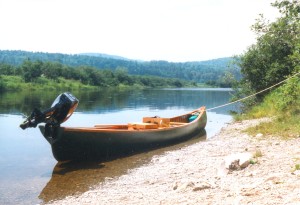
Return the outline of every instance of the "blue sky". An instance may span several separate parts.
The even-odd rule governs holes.
[[[263,13],[268,19],[274,20],[277,14],[277,10],[269,5],[273,0],[0,0],[0,23],[1,27],[0,38],[0,50],[18,50],[65,53],[69,54],[84,53],[88,52],[103,53],[122,56],[127,58],[145,60],[164,60],[176,62],[209,60],[214,58],[227,57],[243,53],[251,44],[255,43],[255,34],[249,29],[259,14]]]

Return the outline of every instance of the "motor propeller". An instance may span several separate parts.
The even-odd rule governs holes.
[[[48,109],[44,111],[43,112],[36,108],[32,111],[31,115],[21,124],[20,125],[21,128],[25,130],[27,128],[31,127],[35,127],[40,123],[46,123],[46,125],[57,126],[66,121],[73,113],[77,107],[79,102],[79,100],[69,92],[66,92],[61,94],[56,98],[52,104],[51,108]]]

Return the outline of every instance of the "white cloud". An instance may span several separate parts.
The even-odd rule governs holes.
[[[259,13],[264,13],[267,17],[274,18],[276,10],[270,6],[271,0],[174,0],[55,0],[0,0],[0,21],[1,25],[0,42],[0,49],[13,49],[35,51],[70,53],[95,52],[113,54],[135,59],[151,60],[188,61],[202,60],[229,56],[243,52],[255,39],[250,27],[254,22]]]

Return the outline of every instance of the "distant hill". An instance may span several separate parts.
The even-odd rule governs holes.
[[[62,64],[75,67],[82,66],[89,66],[101,69],[107,69],[114,70],[122,68],[127,70],[128,73],[134,75],[150,75],[171,78],[175,78],[203,83],[220,81],[224,75],[226,70],[228,70],[228,65],[233,59],[229,57],[197,62],[187,62],[177,63],[165,61],[146,61],[132,60],[121,57],[104,54],[92,53],[87,53],[71,55],[58,53],[29,52],[25,51],[16,51],[0,50],[0,62],[17,66],[21,65],[24,60],[39,61],[44,61],[58,62]]]
[[[79,53],[78,55],[90,56],[99,57],[112,59],[125,60],[130,60],[130,59],[115,55],[112,55],[100,53]]]

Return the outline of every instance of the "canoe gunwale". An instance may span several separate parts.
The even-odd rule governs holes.
[[[177,143],[177,141],[182,141],[198,135],[204,130],[207,122],[207,119],[205,107],[202,107],[186,114],[170,118],[171,122],[176,122],[180,124],[179,126],[169,127],[164,127],[157,129],[142,129],[138,130],[120,129],[115,129],[115,127],[126,127],[127,125],[98,125],[103,127],[101,128],[97,127],[57,127],[55,130],[55,136],[45,136],[45,126],[39,126],[42,133],[45,138],[51,145],[53,155],[57,161],[61,161],[93,158],[99,158],[116,155],[125,152],[130,152],[134,149],[143,147],[143,148],[155,146],[165,146],[168,144]],[[182,124],[179,120],[183,119],[187,120],[189,115],[194,114],[192,113],[198,112],[198,116],[193,121]],[[107,129],[108,126],[113,128]]]
[[[202,116],[205,111],[205,107],[200,107],[200,108],[186,114],[170,118],[170,119],[174,119],[179,118],[182,116],[186,116],[193,113],[198,112],[199,112],[199,114],[196,119],[190,122],[183,123],[183,122],[170,121],[171,126],[165,127],[160,127],[156,129],[138,129],[130,130],[128,129],[128,125],[124,124],[108,124],[110,125],[102,124],[96,125],[93,127],[61,127],[64,131],[69,132],[67,131],[78,132],[159,132],[164,130],[168,130],[181,128],[186,126],[190,126],[192,124],[196,123],[200,120]],[[174,125],[177,124],[176,126]]]

